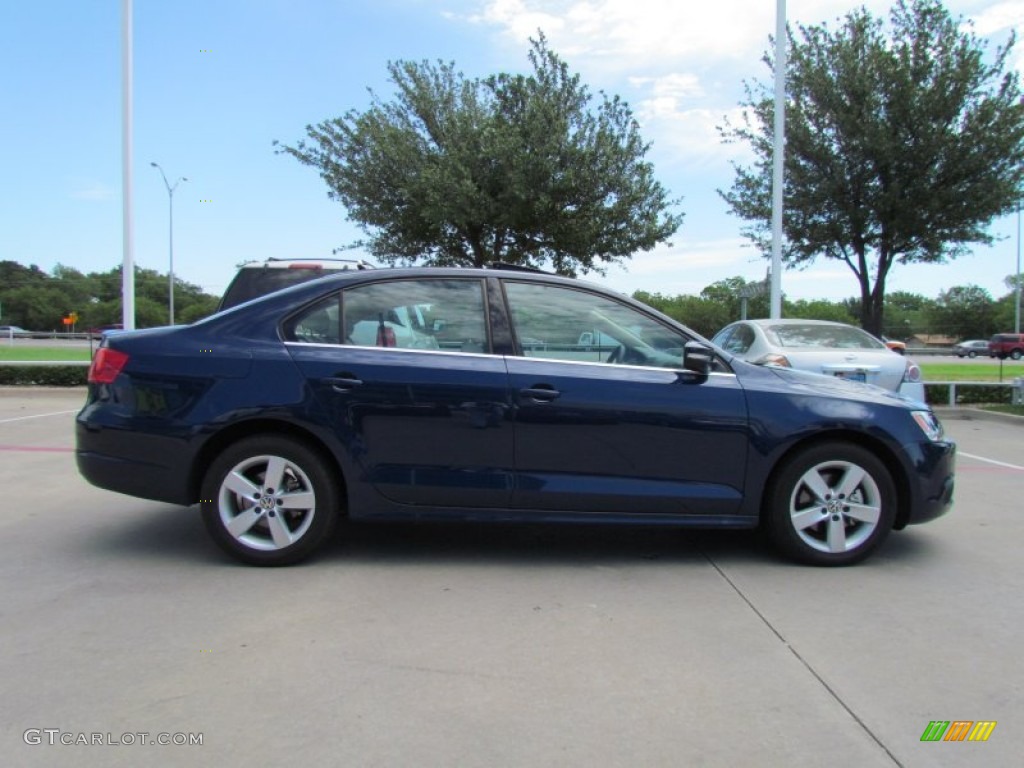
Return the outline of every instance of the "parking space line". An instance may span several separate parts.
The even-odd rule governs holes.
[[[6,451],[17,452],[73,452],[75,449],[71,447],[55,447],[33,446],[0,445],[0,452]]]
[[[1007,468],[1017,470],[1024,471],[1024,466],[1016,465],[964,452],[960,451],[957,455]]]
[[[0,419],[0,424],[32,419],[41,418],[60,415],[64,415],[73,413],[77,413],[79,409],[74,409],[62,411],[31,415],[4,419]]]

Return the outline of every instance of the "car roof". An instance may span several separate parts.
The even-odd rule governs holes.
[[[328,258],[272,257],[261,260],[251,260],[238,265],[238,269],[260,269],[267,268],[292,269],[303,266],[327,269],[349,270],[354,269],[360,270],[375,269],[374,265],[360,259]]]
[[[262,306],[265,302],[297,305],[335,289],[340,290],[348,285],[414,277],[419,278],[474,278],[481,279],[489,277],[563,284],[616,295],[625,300],[637,304],[632,298],[603,286],[573,278],[529,269],[519,269],[476,267],[413,267],[392,267],[361,270],[354,269],[333,271],[317,279],[295,284],[271,293],[261,295],[219,311],[206,320],[210,320],[258,304]]]
[[[762,318],[743,321],[737,321],[751,323],[763,327],[781,325],[804,325],[827,326],[841,326],[855,328],[860,328],[852,324],[835,321],[808,319],[793,318],[773,319]]]

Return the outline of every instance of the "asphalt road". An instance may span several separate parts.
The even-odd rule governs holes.
[[[11,766],[501,766],[857,766],[1019,766],[1024,752],[1023,560],[1024,429],[999,422],[945,420],[961,447],[956,508],[940,521],[898,532],[868,563],[848,569],[813,569],[782,562],[752,534],[523,527],[346,526],[326,552],[301,567],[271,570],[235,566],[209,542],[195,510],[136,500],[92,488],[76,475],[71,422],[82,394],[0,390],[0,483],[9,501],[0,520],[0,671],[0,761]],[[921,742],[931,721],[996,721],[988,742]]]

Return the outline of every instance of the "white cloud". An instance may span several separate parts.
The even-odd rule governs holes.
[[[739,275],[755,280],[764,275],[764,263],[741,237],[700,240],[676,236],[671,244],[663,244],[648,252],[637,253],[624,265],[610,268],[605,277],[596,280],[622,293],[630,294],[637,290],[655,291],[668,295],[686,294],[697,295],[703,288],[725,277]]]
[[[539,10],[531,10],[527,5],[536,5],[522,0],[490,0],[484,3],[480,12],[471,14],[467,17],[470,22],[492,26],[497,26],[518,40],[525,41],[536,34],[538,29],[544,30],[547,35],[558,34],[564,27],[564,19],[557,15],[553,15]]]
[[[103,202],[115,199],[118,193],[117,189],[101,182],[93,180],[77,179],[70,182],[72,187],[70,195],[73,199],[94,202]]]
[[[662,99],[675,103],[685,98],[703,96],[704,91],[696,74],[690,73],[672,73],[659,77],[630,77],[629,82],[635,87],[648,89],[656,99]]]
[[[712,57],[745,55],[751,44],[766,40],[768,31],[773,28],[774,5],[763,1],[729,0],[707,3],[680,2],[676,0],[491,0],[483,3],[480,11],[468,17],[470,21],[498,27],[516,40],[524,41],[541,28],[549,38],[555,50],[570,58],[583,57],[598,60],[616,68],[663,66],[666,61]]]
[[[1010,0],[992,6],[981,11],[974,19],[974,29],[979,35],[988,36],[1010,29],[1020,31],[1024,26],[1024,0]]]
[[[525,51],[526,40],[542,28],[552,47],[590,87],[621,95],[631,103],[645,139],[654,143],[648,159],[656,163],[659,178],[674,195],[682,196],[686,218],[674,245],[635,255],[623,268],[612,268],[600,281],[623,292],[654,289],[669,294],[696,294],[707,285],[730,276],[762,279],[766,264],[738,233],[741,222],[727,215],[727,206],[715,196],[715,190],[729,188],[733,177],[729,160],[748,166],[754,159],[747,144],[723,144],[717,130],[726,120],[742,126],[743,81],[767,82],[771,74],[760,60],[775,32],[776,2],[765,0],[462,0],[463,7],[473,7],[473,15],[459,14],[460,19],[480,26],[482,32],[515,41],[516,50]],[[943,0],[951,15],[973,19],[975,33],[999,42],[1011,28],[1024,33],[1024,0]],[[786,271],[782,289],[793,299],[823,296],[841,299],[857,292],[856,282],[845,267],[825,262],[805,271]],[[824,24],[834,29],[838,20],[861,5],[886,22],[895,0],[786,0],[790,28]],[[902,271],[890,281],[890,290],[903,288],[904,272],[912,290],[931,292],[936,273],[920,266]],[[1024,45],[1018,44],[1013,64],[1024,72]],[[527,68],[520,53],[513,67]]]

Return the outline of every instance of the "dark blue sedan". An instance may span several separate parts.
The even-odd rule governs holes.
[[[543,521],[729,528],[765,527],[782,552],[802,562],[824,565],[853,564],[877,549],[891,530],[933,519],[950,508],[956,449],[929,408],[878,388],[814,374],[748,364],[717,348],[684,326],[629,298],[576,280],[522,271],[455,269],[387,269],[346,272],[274,293],[193,324],[106,335],[90,370],[88,400],[77,418],[77,467],[92,484],[132,496],[200,507],[207,529],[225,551],[251,565],[282,565],[302,560],[330,537],[341,514],[353,519]]]

